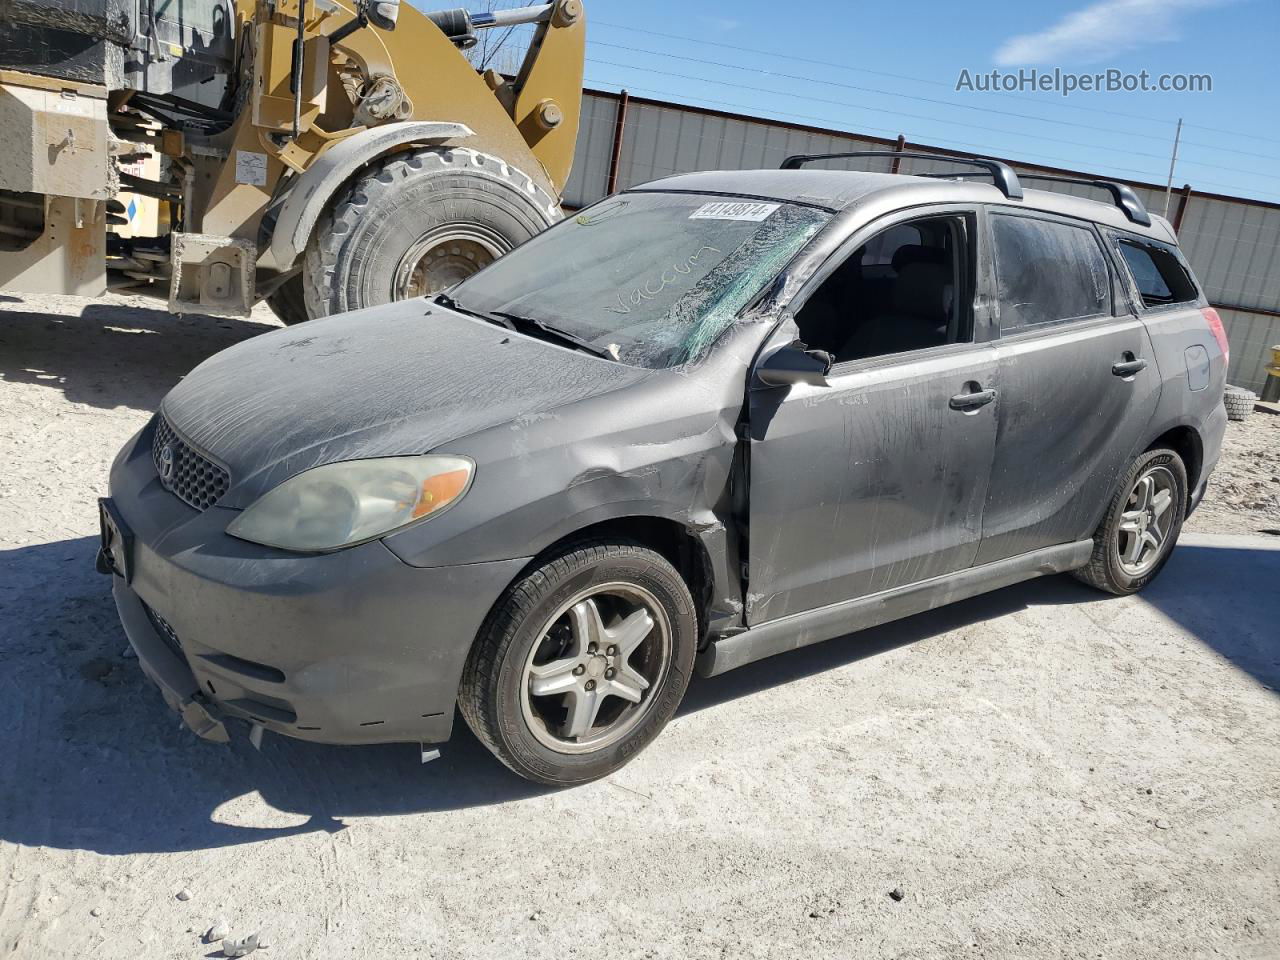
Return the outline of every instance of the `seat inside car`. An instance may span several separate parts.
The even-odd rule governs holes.
[[[888,291],[888,302],[882,310],[864,320],[837,352],[837,361],[853,360],[914,350],[947,342],[954,298],[954,284],[949,252],[945,248],[920,245],[903,245],[894,254],[892,263],[895,274]]]
[[[958,340],[960,321],[956,308],[955,251],[952,223],[941,219],[894,227],[858,248],[841,264],[806,303],[796,318],[801,338],[809,347],[829,351],[838,363],[915,350]]]

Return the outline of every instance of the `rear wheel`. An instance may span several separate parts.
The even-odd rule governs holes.
[[[1113,498],[1094,537],[1094,550],[1089,564],[1074,573],[1078,578],[1101,590],[1118,595],[1135,593],[1156,577],[1167,561],[1180,533],[1186,512],[1188,483],[1184,464],[1178,454],[1168,449],[1155,449],[1145,453],[1134,461]]]
[[[696,648],[697,622],[689,589],[677,571],[658,553],[627,541],[581,544],[535,568],[509,589],[485,623],[464,671],[459,697],[460,710],[477,737],[504,763],[524,778],[550,785],[570,785],[596,779],[619,768],[660,733],[677,708],[688,684]]]
[[[464,279],[561,218],[557,203],[525,174],[499,158],[465,148],[447,147],[415,150],[387,157],[360,176],[319,224],[306,252],[303,273],[307,313],[314,318],[398,300],[431,295]]]

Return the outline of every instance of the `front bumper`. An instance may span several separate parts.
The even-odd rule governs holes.
[[[143,441],[124,451],[111,472],[112,504],[131,535],[128,580],[114,574],[113,591],[121,621],[146,673],[196,732],[218,740],[223,713],[293,737],[326,743],[443,742],[451,733],[458,685],[467,653],[489,609],[526,563],[526,559],[433,568],[409,567],[379,541],[320,557],[292,554],[240,541],[223,532],[236,512],[215,506],[198,513],[160,486]]]

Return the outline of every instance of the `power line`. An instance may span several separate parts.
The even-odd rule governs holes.
[[[954,90],[952,85],[945,82],[909,75],[852,66],[835,62],[731,44],[698,38],[666,33],[593,19],[593,24],[671,40],[677,40],[727,49],[759,56],[767,56],[852,72],[903,80]],[[1148,122],[1173,124],[1172,120],[1158,120],[1151,117],[1097,107],[1037,98],[998,91],[993,91],[994,95],[1021,101],[1105,114]]]
[[[948,106],[994,113],[1044,123],[1054,123],[1124,136],[1132,136],[1164,142],[1169,138],[1154,134],[1097,127],[1092,125],[985,108],[950,100],[943,100],[782,73],[624,45],[592,39],[593,44],[639,53],[807,82],[817,83]],[[667,39],[673,39],[799,62],[953,89],[950,84],[903,74],[852,67],[832,62],[683,36],[636,28],[623,28],[617,24],[597,20],[598,24]],[[999,96],[1047,106],[1060,106],[1154,123],[1173,123],[1155,118],[1101,108],[995,92]],[[1185,145],[1272,161],[1276,157],[1213,144],[1184,140]],[[1193,124],[1185,124],[1191,127],[1234,136],[1242,136],[1267,142],[1280,143],[1280,140]]]
[[[648,55],[771,76],[808,83],[814,83],[862,92],[905,99],[953,108],[989,113],[1021,119],[1125,136],[1139,137],[1163,142],[1168,139],[1162,136],[1098,127],[1094,125],[1063,120],[1052,120],[1032,115],[961,103],[954,101],[895,92],[876,88],[771,71],[765,71],[733,64],[598,41],[591,41],[597,45]]]
[[[1017,138],[1038,140],[1072,146],[1080,146],[1080,140],[1067,140],[1043,135],[989,127],[961,121],[908,113],[897,110],[817,97],[806,96],[805,100],[857,110],[888,114],[899,117],[953,125]],[[683,80],[708,83],[779,96],[796,96],[789,92],[667,71],[631,64],[625,64],[589,57],[586,61],[597,65],[636,70]],[[1257,171],[1226,167],[1199,161],[1184,160],[1185,164],[1236,173],[1268,180],[1280,179]],[[1088,145],[1091,149],[1164,161],[1166,156],[1102,145]]]
[[[1226,130],[1197,124],[1185,124],[1185,126],[1231,136],[1239,136],[1270,143],[1280,144],[1280,139],[1271,138],[1237,131]],[[1199,144],[1202,146],[1210,147],[1214,149],[1226,149],[1215,145]],[[1274,160],[1274,156],[1266,158]],[[1231,152],[1241,152],[1232,150]]]

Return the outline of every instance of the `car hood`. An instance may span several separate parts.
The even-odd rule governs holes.
[[[418,300],[374,308],[274,332],[240,343],[204,361],[164,398],[161,409],[171,426],[188,442],[229,469],[233,482],[221,505],[242,508],[287,477],[325,463],[372,457],[421,454],[474,433],[626,387],[655,375],[654,371],[631,367],[532,339]]]

